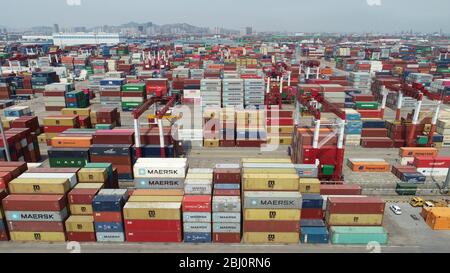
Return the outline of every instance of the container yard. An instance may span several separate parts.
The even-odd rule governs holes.
[[[74,247],[88,253],[138,252],[163,253],[263,253],[450,252],[450,43],[446,28],[435,34],[413,33],[349,35],[331,34],[255,32],[248,26],[244,34],[223,29],[184,30],[186,26],[130,25],[99,31],[60,29],[56,23],[51,35],[31,36],[25,31],[0,30],[0,252],[67,253]]]

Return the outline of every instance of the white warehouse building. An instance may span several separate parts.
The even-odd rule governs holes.
[[[59,46],[66,46],[88,44],[112,44],[110,45],[121,43],[125,40],[120,34],[108,33],[66,33],[62,34],[53,34],[53,44]]]

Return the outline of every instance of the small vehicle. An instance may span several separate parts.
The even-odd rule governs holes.
[[[423,207],[427,208],[431,208],[436,206],[435,205],[433,202],[429,201],[425,201]]]
[[[410,201],[410,205],[413,207],[423,207],[425,203],[425,200],[419,197],[413,197]]]
[[[395,205],[391,205],[390,208],[393,213],[397,215],[401,215],[402,213],[401,208],[399,206]]]

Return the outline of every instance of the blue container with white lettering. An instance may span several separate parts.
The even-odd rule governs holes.
[[[317,194],[305,194],[303,195],[302,208],[322,208],[323,206],[323,199],[321,195]]]
[[[403,173],[401,179],[404,182],[418,184],[424,184],[426,180],[426,176],[421,173],[417,172],[412,172],[414,173]]]
[[[98,232],[124,232],[124,230],[123,223],[119,222],[95,222],[95,231]]]
[[[211,233],[195,232],[185,232],[184,235],[184,242],[187,243],[208,243],[212,241],[212,235]]]
[[[95,196],[92,203],[93,211],[98,212],[121,212],[125,202],[122,196],[110,195],[98,195],[96,196]]]
[[[302,227],[300,230],[300,237],[301,243],[318,244],[327,244],[329,241],[329,233],[326,227]]]
[[[385,128],[385,121],[383,120],[365,120],[367,121],[363,121],[363,128]]]
[[[225,184],[220,183],[216,183],[215,185],[214,183],[214,189],[223,190],[239,190],[240,188],[240,184],[236,183],[230,184],[223,183]]]

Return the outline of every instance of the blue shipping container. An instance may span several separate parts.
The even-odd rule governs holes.
[[[124,232],[124,230],[123,223],[119,222],[95,222],[95,231],[98,232]]]
[[[211,233],[195,232],[185,232],[184,235],[184,242],[187,243],[207,243],[212,241],[212,237]]]
[[[98,195],[94,197],[92,205],[93,209],[93,211],[98,212],[111,212],[116,211],[121,212],[125,202],[123,198],[121,196],[109,195]]]
[[[329,235],[328,230],[324,227],[302,227],[300,230],[300,239],[302,243],[321,244],[327,244],[329,241]]]
[[[317,194],[305,194],[303,195],[302,208],[322,208],[323,206],[323,199],[321,195]]]
[[[325,227],[325,222],[323,220],[317,219],[305,219],[300,221],[300,227]]]

